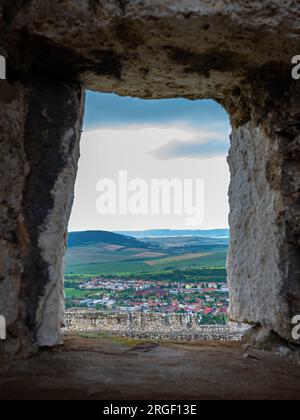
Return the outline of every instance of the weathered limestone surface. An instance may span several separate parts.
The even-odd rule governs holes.
[[[275,78],[274,82],[253,81],[251,102],[249,99],[251,122],[233,131],[229,162],[231,170],[230,205],[231,244],[228,265],[229,278],[231,293],[231,317],[240,321],[247,322],[266,328],[291,342],[292,318],[300,312],[300,251],[299,247],[300,209],[299,165],[300,161],[299,121],[300,117],[300,86],[286,78]]]
[[[100,0],[21,0],[9,1],[1,0],[4,31],[8,34],[0,40],[11,67],[20,72],[41,72],[67,78],[78,76],[86,88],[148,98],[154,97],[159,98],[182,96],[193,98],[208,97],[222,99],[244,83],[247,78],[263,67],[273,71],[290,65],[291,57],[299,53],[300,11],[298,1],[266,0],[262,1],[226,0]]]
[[[291,79],[291,57],[300,53],[300,3],[294,0],[234,1],[182,0],[0,0],[0,53],[8,59],[8,82],[1,82],[0,99],[1,108],[0,229],[0,313],[8,318],[10,345],[15,349],[28,342],[39,345],[52,345],[61,341],[59,329],[62,313],[62,260],[67,223],[71,207],[78,155],[78,145],[83,107],[82,92],[84,88],[144,98],[184,97],[191,99],[214,98],[224,105],[232,121],[233,130],[230,160],[232,179],[230,191],[231,213],[231,248],[229,260],[229,275],[231,290],[231,316],[236,320],[264,327],[290,341],[291,316],[300,312],[300,277],[299,116],[300,104],[299,83]]]
[[[130,401],[149,400],[173,401],[198,400],[298,400],[300,385],[300,367],[270,353],[253,350],[245,357],[245,352],[239,343],[220,343],[174,344],[170,343],[157,345],[155,340],[149,342],[145,341],[111,337],[107,334],[98,338],[93,333],[93,338],[73,337],[66,337],[64,347],[58,351],[47,349],[26,361],[16,361],[10,367],[0,358],[0,390],[1,400],[16,400],[16,394],[19,400],[74,400],[111,401],[117,398]]]
[[[22,200],[28,169],[26,162],[23,138],[25,117],[27,110],[27,104],[25,90],[22,85],[16,83],[11,87],[5,85],[5,91],[9,91],[7,97],[1,96],[0,104],[1,108],[0,117],[0,130],[1,134],[0,141],[0,254],[0,313],[6,317],[6,321],[11,329],[11,336],[16,337],[27,334],[23,331],[24,325],[18,323],[22,303],[19,298],[22,281],[22,265],[20,259],[20,250],[22,238],[18,238],[17,232],[21,219],[20,219],[22,204]],[[12,338],[10,341],[10,347],[14,350],[18,350],[19,344]],[[10,89],[14,89],[14,98],[10,99]],[[2,87],[5,82],[1,82]]]
[[[278,143],[266,137],[262,131],[252,123],[233,131],[231,151],[229,159],[232,177],[230,193],[230,202],[231,208],[230,221],[232,232],[231,248],[228,263],[229,281],[231,293],[231,318],[268,326],[276,332],[289,338],[291,334],[291,316],[287,302],[282,295],[287,273],[286,242],[285,226],[280,216],[284,210],[284,206],[280,189],[272,189],[267,178],[267,168],[271,161],[276,162],[279,153]]]
[[[28,246],[24,247],[21,257],[24,262],[24,267],[21,297],[26,307],[26,325],[33,329],[37,343],[47,347],[61,342],[61,336],[60,329],[63,324],[64,301],[63,278],[63,259],[66,245],[67,227],[73,202],[75,181],[79,156],[79,146],[83,109],[83,98],[81,86],[74,84],[68,85],[59,81],[47,81],[35,79],[29,85],[28,111],[24,139],[26,153],[30,169],[23,198],[23,205],[24,229],[29,242]]]
[[[10,350],[19,351],[24,347],[29,349],[32,344],[44,345],[53,345],[61,342],[61,327],[63,323],[63,258],[65,250],[67,226],[73,200],[73,193],[79,155],[79,144],[83,105],[82,88],[77,84],[65,84],[58,81],[35,80],[23,85],[19,83],[11,86],[11,96],[0,116],[1,140],[1,201],[0,224],[1,239],[0,244],[0,265],[1,269],[0,286],[0,313],[6,317],[8,328],[8,340],[0,345]]]

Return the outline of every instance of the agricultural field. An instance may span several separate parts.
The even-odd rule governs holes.
[[[69,247],[66,258],[66,275],[124,275],[144,273],[152,273],[159,272],[163,270],[173,270],[179,268],[204,267],[218,267],[225,268],[227,255],[227,244],[222,240],[217,239],[208,241],[207,238],[191,238],[187,237],[183,238],[179,237],[151,239],[145,238],[139,241],[139,247],[135,246],[122,245],[123,241],[122,235],[117,235],[120,236],[118,245],[105,242],[93,244],[88,243]],[[114,236],[114,243],[116,239]]]
[[[87,232],[82,235],[78,234],[72,235],[66,258],[65,290],[66,308],[87,308],[108,311],[179,313],[197,313],[204,324],[223,324],[227,322],[227,313],[229,298],[227,284],[226,262],[228,243],[228,239],[191,236],[152,237],[134,238],[118,234],[111,234],[107,232]]]
[[[66,258],[65,288],[66,308],[84,308],[105,311],[127,312],[178,313],[196,314],[203,324],[226,324],[228,320],[227,315],[229,296],[227,285],[226,263],[228,244],[228,239],[221,237],[197,236],[193,235],[169,236],[147,237],[132,237],[106,232],[84,232],[70,235],[69,246]]]

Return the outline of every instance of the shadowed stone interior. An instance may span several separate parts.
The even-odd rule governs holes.
[[[0,54],[6,57],[8,80],[0,82],[0,144],[0,313],[7,318],[9,339],[0,347],[10,351],[31,350],[40,346],[52,346],[61,342],[60,328],[63,311],[63,262],[67,225],[72,203],[78,158],[85,89],[146,98],[170,98],[181,97],[192,99],[213,98],[227,109],[233,126],[232,143],[229,160],[231,170],[230,205],[231,244],[228,267],[231,292],[231,319],[252,324],[291,342],[291,317],[300,312],[300,266],[299,235],[300,227],[299,150],[300,83],[291,79],[291,58],[299,53],[300,7],[294,0],[234,1],[182,0],[86,0],[78,1],[0,0]]]

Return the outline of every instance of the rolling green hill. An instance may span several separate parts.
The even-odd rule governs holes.
[[[83,232],[73,232],[69,233],[68,242],[68,248],[88,246],[92,245],[103,244],[115,245],[127,247],[143,248],[145,245],[136,239],[128,236],[114,233],[105,231],[87,231]]]
[[[66,257],[66,274],[71,275],[122,275],[144,273],[155,273],[167,270],[201,267],[219,267],[224,268],[226,263],[227,249],[227,244],[221,237],[219,240],[213,237],[210,241],[206,238],[177,237],[154,239],[141,241],[127,236],[107,232],[97,231],[83,232],[71,233],[69,237],[69,246]]]

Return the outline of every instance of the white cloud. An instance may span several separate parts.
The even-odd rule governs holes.
[[[134,129],[102,129],[84,132],[81,144],[81,156],[76,187],[76,197],[70,224],[70,230],[90,230],[94,229],[111,230],[133,230],[157,228],[167,228],[182,229],[186,228],[185,219],[180,217],[158,216],[154,217],[144,216],[135,217],[131,216],[99,216],[96,210],[96,203],[98,196],[96,186],[98,181],[105,178],[116,179],[120,170],[127,170],[130,178],[140,178],[148,181],[154,178],[181,179],[203,179],[205,183],[205,221],[199,228],[223,228],[228,226],[228,200],[227,193],[229,181],[229,169],[224,156],[199,159],[199,156],[192,161],[185,150],[186,156],[178,160],[171,158],[166,160],[158,159],[153,155],[153,150],[165,150],[176,138],[178,143],[186,145],[197,142],[204,145],[210,140],[222,138],[217,130],[209,132],[205,131],[196,133],[192,131],[167,127],[161,128],[154,126],[152,128]],[[189,150],[190,155],[196,150]]]
[[[185,141],[178,139],[174,139],[151,153],[152,156],[159,160],[167,160],[187,158],[190,159],[204,159],[225,156],[227,155],[229,147],[229,141],[224,133],[199,133],[189,140]]]

